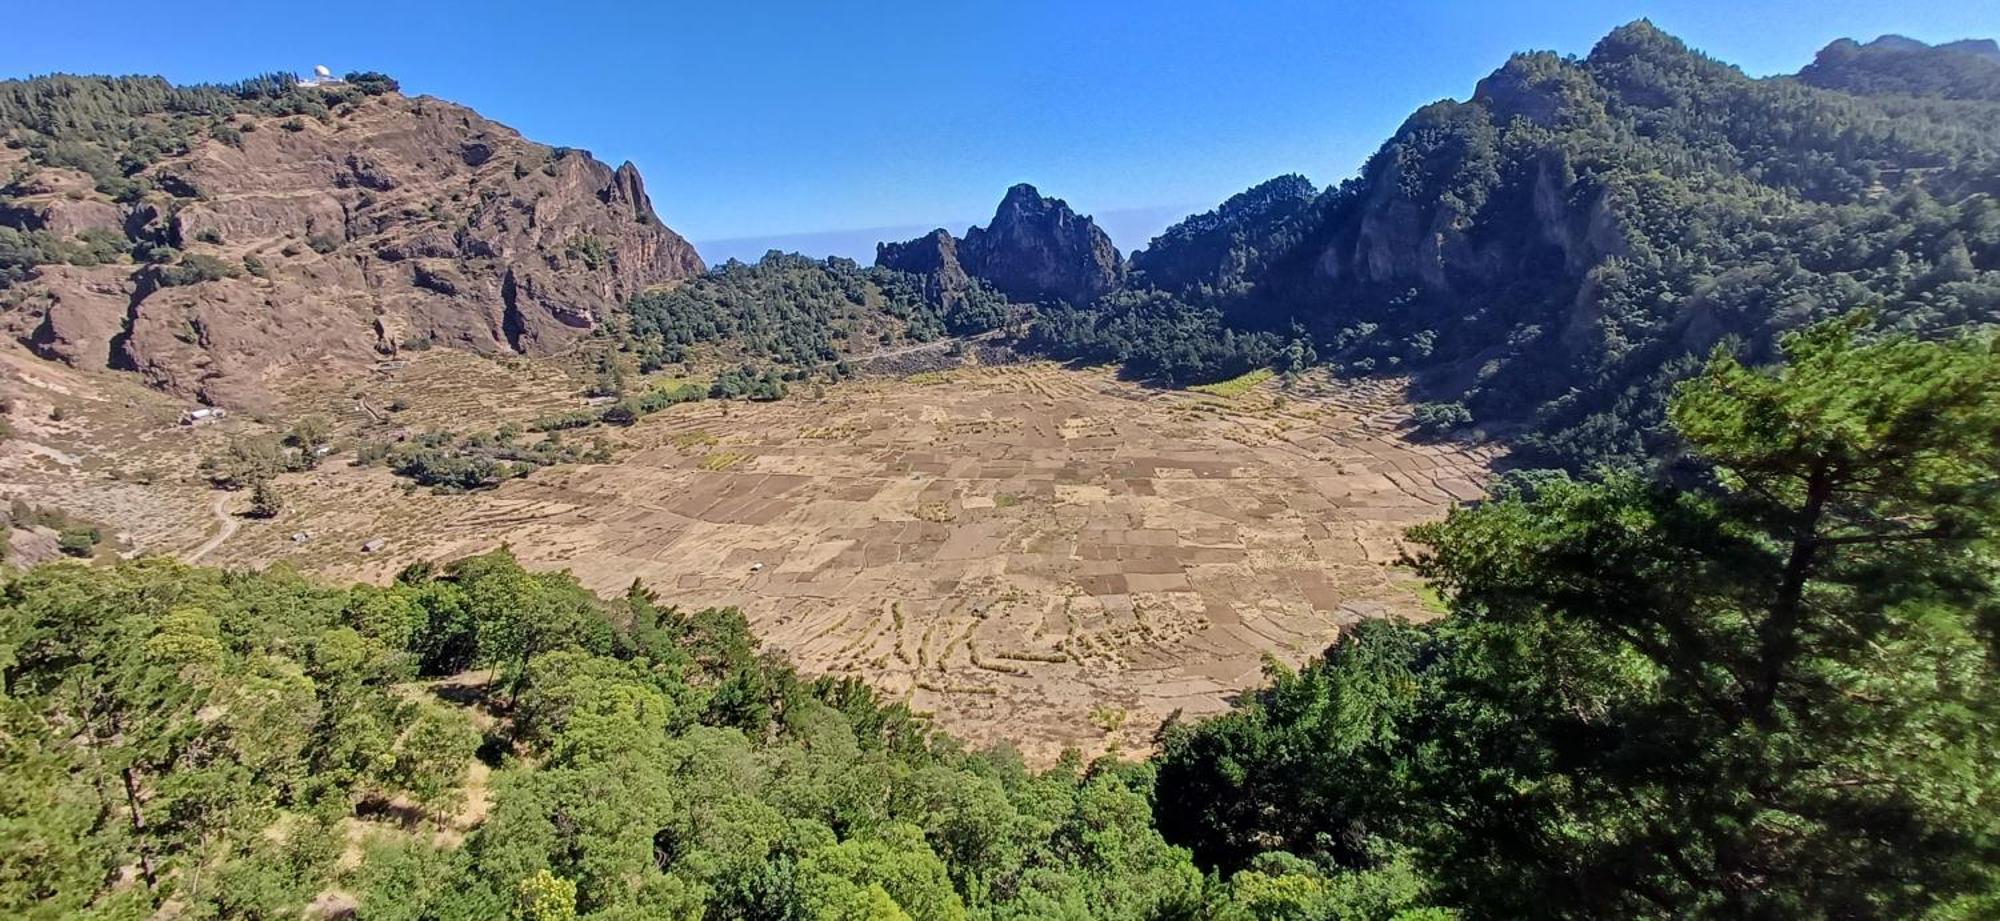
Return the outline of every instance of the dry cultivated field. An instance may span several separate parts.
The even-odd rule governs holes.
[[[1476,495],[1489,457],[1477,450],[1408,443],[1397,434],[1404,408],[1394,384],[1309,381],[1286,390],[1270,380],[1233,396],[1148,390],[1101,373],[1034,364],[860,381],[770,404],[704,402],[675,407],[619,432],[616,464],[552,467],[483,494],[444,496],[406,490],[384,470],[333,462],[283,480],[293,511],[274,523],[227,516],[233,497],[172,477],[137,485],[128,466],[182,463],[220,434],[182,431],[128,404],[91,439],[113,458],[85,475],[12,444],[0,458],[0,490],[40,490],[131,532],[139,546],[236,566],[284,561],[335,577],[386,579],[403,564],[510,545],[529,565],[569,568],[590,587],[611,593],[640,578],[681,606],[739,605],[768,644],[810,671],[860,675],[976,742],[1009,741],[1039,761],[1065,747],[1141,749],[1169,713],[1210,714],[1259,680],[1264,655],[1295,662],[1322,649],[1343,626],[1373,615],[1424,616],[1423,595],[1397,563],[1401,530]],[[446,419],[547,410],[488,386],[479,400],[446,397],[477,361],[463,356],[412,366],[369,398],[433,396]],[[323,401],[329,411],[354,411],[346,395]],[[388,547],[365,555],[359,545],[378,536]]]

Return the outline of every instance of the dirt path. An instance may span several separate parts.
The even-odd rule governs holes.
[[[197,563],[235,534],[240,526],[239,520],[227,510],[229,496],[227,492],[219,495],[211,507],[213,515],[219,523],[219,528],[209,539],[191,551],[183,555],[183,562],[191,564]]]
[[[929,351],[945,351],[955,345],[963,345],[996,339],[1003,334],[998,329],[969,336],[953,337],[880,350],[871,353],[848,356],[845,360],[853,365]]]

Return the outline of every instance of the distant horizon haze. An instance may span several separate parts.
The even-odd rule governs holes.
[[[1918,5],[1841,0],[1607,1],[1583,6],[1551,0],[1380,5],[1274,0],[1235,3],[1069,4],[1040,0],[1001,5],[882,3],[863,12],[794,1],[730,8],[688,3],[634,4],[579,0],[558,10],[514,0],[415,4],[354,0],[331,15],[284,15],[247,0],[194,3],[174,17],[130,1],[78,0],[63,4],[21,4],[10,17],[20,41],[0,64],[4,76],[64,73],[156,74],[181,83],[229,81],[272,70],[384,71],[406,89],[467,105],[541,143],[585,149],[609,163],[635,162],[662,219],[714,261],[758,256],[769,247],[871,260],[874,242],[986,222],[1007,186],[1024,179],[1099,221],[1127,254],[1170,224],[1277,174],[1300,173],[1322,186],[1347,179],[1414,109],[1442,98],[1463,99],[1514,52],[1542,49],[1581,56],[1614,27],[1644,17],[1697,49],[1759,76],[1796,72],[1830,41],[1898,33],[1932,43],[2000,34],[2000,0]],[[143,18],[145,29],[105,27]]]
[[[961,237],[970,226],[984,226],[993,216],[989,213],[983,216],[936,223],[826,230],[691,241],[706,263],[718,266],[731,258],[751,264],[770,251],[793,252],[816,257],[839,256],[871,264],[877,243],[907,241],[941,228]],[[1081,213],[1092,218],[1125,256],[1145,247],[1157,234],[1186,217],[1214,208],[1214,204],[1188,203]],[[1003,190],[995,192],[996,206]]]

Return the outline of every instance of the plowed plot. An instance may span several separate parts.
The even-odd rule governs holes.
[[[1282,391],[1271,381],[1235,398],[1149,390],[1094,372],[1029,365],[850,383],[773,404],[707,403],[680,405],[613,434],[622,442],[614,465],[552,467],[484,494],[409,493],[382,468],[355,468],[338,459],[281,481],[292,508],[282,519],[217,530],[215,495],[187,482],[154,482],[157,513],[123,515],[113,490],[138,488],[100,477],[47,478],[20,464],[13,486],[55,496],[130,529],[159,528],[146,549],[204,553],[206,564],[261,565],[282,560],[335,578],[387,579],[405,563],[486,550],[505,542],[531,566],[571,568],[590,588],[613,593],[642,578],[679,606],[738,605],[767,642],[809,671],[859,675],[977,743],[1009,741],[1040,762],[1066,747],[1142,749],[1167,714],[1220,712],[1233,694],[1258,684],[1264,654],[1294,662],[1321,651],[1342,627],[1369,616],[1425,616],[1410,576],[1396,567],[1401,530],[1478,494],[1488,457],[1454,447],[1410,444],[1395,434],[1406,410],[1394,385],[1316,382]],[[220,435],[171,432],[190,451]],[[497,424],[467,405],[464,426]],[[379,536],[388,546],[368,555],[359,546]]]
[[[263,561],[279,555],[328,565],[327,540],[347,549],[378,533],[392,542],[379,558],[347,554],[346,574],[383,577],[411,558],[478,550],[506,541],[531,565],[570,568],[593,589],[616,592],[640,577],[682,606],[739,605],[766,641],[809,671],[857,674],[977,742],[1009,741],[1039,760],[1067,746],[1141,748],[1168,713],[1210,714],[1259,680],[1262,655],[1295,661],[1322,650],[1342,626],[1368,616],[1424,614],[1407,574],[1395,569],[1400,531],[1478,493],[1486,458],[1451,447],[1408,444],[1395,434],[1402,410],[1394,388],[1325,384],[1277,396],[1274,384],[1235,399],[1144,390],[1099,373],[1035,366],[955,371],[943,380],[861,382],[770,405],[694,403],[645,420],[615,465],[553,468],[484,495],[391,497],[385,476],[333,469],[316,493],[334,498],[297,519],[317,521],[312,549],[246,533],[216,558]]]

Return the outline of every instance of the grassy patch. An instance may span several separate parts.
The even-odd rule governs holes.
[[[1208,384],[1192,386],[1189,390],[1218,397],[1231,398],[1238,397],[1275,376],[1275,371],[1268,368],[1258,368],[1233,378]]]
[[[707,453],[700,463],[700,468],[707,471],[716,472],[726,471],[740,465],[749,459],[749,455],[744,453],[725,451]]]
[[[1437,614],[1444,614],[1449,613],[1449,607],[1443,596],[1429,583],[1421,581],[1413,581],[1405,584],[1408,588],[1417,598],[1419,603],[1426,611]]]
[[[672,442],[676,448],[684,451],[697,447],[710,447],[718,443],[718,437],[703,430],[694,430],[675,435]]]

